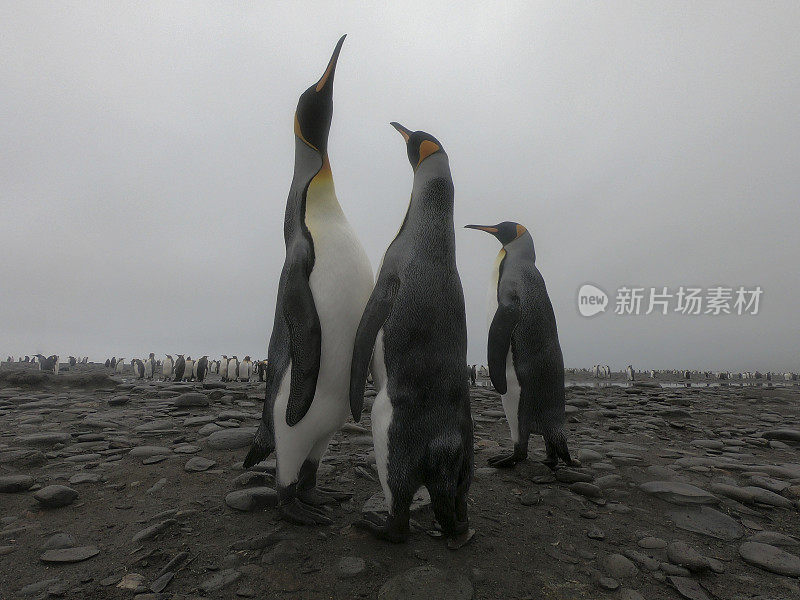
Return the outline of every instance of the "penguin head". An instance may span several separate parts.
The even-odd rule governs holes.
[[[327,151],[327,145],[333,110],[333,83],[336,65],[346,35],[343,35],[339,40],[330,59],[326,69],[320,79],[301,94],[296,108],[294,126],[295,135],[301,140],[324,156]]]
[[[441,143],[434,136],[422,131],[412,131],[396,122],[389,123],[402,135],[406,143],[409,161],[415,171],[420,164],[429,156],[440,152],[446,154]]]
[[[477,229],[494,235],[500,242],[504,246],[512,242],[525,234],[527,230],[523,225],[513,222],[506,221],[495,225],[466,225],[465,228]]]

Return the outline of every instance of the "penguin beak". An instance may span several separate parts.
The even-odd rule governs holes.
[[[316,85],[315,89],[318,93],[327,87],[329,83],[332,85],[334,77],[337,61],[346,36],[346,34],[341,37],[337,43],[327,67],[324,73]]]
[[[498,232],[498,228],[494,226],[477,225],[471,224],[464,227],[467,228],[479,230],[487,232],[496,235]]]
[[[396,122],[391,122],[390,125],[394,127],[403,137],[406,143],[408,143],[411,135],[413,132],[408,129],[400,124]]]

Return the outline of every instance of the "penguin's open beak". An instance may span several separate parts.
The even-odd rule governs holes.
[[[494,226],[477,225],[471,224],[464,227],[484,231],[493,234],[493,235],[498,233],[498,228]]]
[[[332,85],[338,58],[346,36],[346,34],[341,37],[337,43],[330,60],[324,73],[316,85],[315,90],[319,92],[326,88],[329,84]]]
[[[408,129],[400,124],[396,122],[389,123],[402,135],[406,143],[408,143],[411,135],[413,132]]]

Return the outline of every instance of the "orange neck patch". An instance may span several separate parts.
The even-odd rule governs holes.
[[[440,147],[435,143],[429,140],[425,140],[420,144],[419,151],[419,158],[418,165],[426,158],[440,149]]]

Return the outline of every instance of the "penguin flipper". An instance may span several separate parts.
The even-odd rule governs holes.
[[[256,433],[251,447],[243,462],[243,468],[249,468],[266,459],[275,449],[274,433],[271,427],[271,423],[266,423],[262,420]]]
[[[382,273],[379,277],[374,288],[361,319],[356,334],[351,365],[350,386],[350,406],[354,421],[359,422],[363,408],[365,387],[371,358],[378,333],[391,312],[399,283],[396,278]]]
[[[311,405],[315,394],[321,355],[321,326],[307,275],[297,264],[288,275],[286,282],[284,309],[284,316],[289,334],[289,347],[291,362],[291,383],[286,412],[286,421],[289,426],[294,426],[304,417]]]
[[[495,389],[501,394],[505,394],[507,390],[506,371],[506,362],[511,342],[511,337],[519,318],[519,305],[516,295],[508,294],[499,299],[498,306],[489,330],[488,343],[488,362],[490,378]]]

